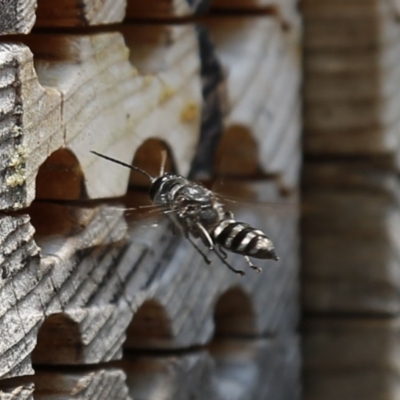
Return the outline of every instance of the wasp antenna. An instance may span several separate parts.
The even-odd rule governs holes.
[[[90,152],[98,156],[107,160],[123,166],[136,171],[148,177],[151,182],[153,182],[157,179],[156,178],[150,175],[150,174],[143,170],[137,167],[123,162],[113,158],[99,153],[91,150]]]
[[[159,175],[160,177],[164,175],[165,169],[167,158],[167,152],[166,150],[162,150],[161,155],[162,159],[161,160],[161,164],[160,171]]]

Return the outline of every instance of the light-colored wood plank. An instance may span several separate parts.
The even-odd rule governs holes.
[[[398,312],[398,295],[397,260],[398,248],[397,243],[399,214],[398,209],[398,191],[399,183],[395,173],[363,163],[332,163],[319,166],[315,163],[305,168],[305,202],[310,205],[310,212],[304,216],[304,235],[308,238],[304,243],[304,294],[305,308],[310,311],[393,315]]]
[[[125,16],[125,12],[127,4],[127,0],[63,0],[56,3],[50,0],[38,0],[37,19],[36,25],[42,27],[69,27],[88,26],[108,24],[122,22]]]
[[[277,14],[285,24],[292,26],[298,26],[300,17],[297,8],[298,0],[231,0],[233,1],[225,0],[212,0],[211,3],[212,10],[216,10],[220,12],[238,11],[250,12],[256,14]]]
[[[128,394],[128,388],[126,384],[126,374],[121,370],[113,368],[104,368],[104,366],[96,368],[87,368],[82,371],[57,372],[57,370],[49,371],[42,370],[39,368],[35,371],[35,375],[31,378],[34,382],[35,388],[34,395],[34,399],[45,400],[60,399],[64,398],[73,399],[100,399],[98,398],[121,400],[131,400]]]
[[[292,31],[292,36],[284,32],[274,18],[262,17],[257,18],[243,17],[222,18],[208,18],[206,22],[215,41],[217,52],[227,73],[228,111],[225,123],[226,130],[217,159],[217,167],[221,172],[236,175],[250,175],[260,172],[285,175],[284,171],[298,146],[300,127],[300,113],[294,110],[299,102],[300,66],[299,61],[299,37]],[[245,161],[239,165],[236,161],[238,156]],[[285,148],[278,149],[284,142]],[[281,158],[278,162],[278,152]]]
[[[84,191],[89,198],[110,197],[125,194],[130,170],[103,161],[88,152],[93,149],[130,163],[137,148],[147,139],[154,137],[164,141],[173,154],[179,171],[184,174],[188,173],[200,130],[201,99],[200,66],[196,35],[193,27],[156,27],[131,28],[126,31],[126,41],[132,48],[130,59],[128,49],[121,34],[115,33],[92,35],[31,35],[25,39],[35,54],[35,70],[32,64],[32,53],[23,45],[2,45],[3,65],[0,71],[4,74],[3,97],[4,110],[2,122],[5,137],[11,138],[3,143],[2,160],[3,175],[1,208],[20,208],[28,205],[35,195],[35,180],[39,167],[54,151],[62,146],[73,153],[66,158],[65,152],[58,153],[46,163],[46,168],[56,171],[68,168],[77,173],[76,180],[84,178]],[[57,192],[49,195],[57,199]]]
[[[137,19],[144,18],[149,19],[153,18],[160,19],[186,17],[196,14],[206,12],[210,3],[206,0],[153,0],[145,2],[138,0],[128,0],[128,5],[126,15],[127,19]]]
[[[295,214],[291,216],[267,215],[263,206],[257,213],[246,204],[237,210],[237,218],[265,231],[275,243],[281,260],[278,264],[257,262],[265,268],[261,275],[249,269],[245,278],[238,277],[215,259],[209,267],[186,240],[173,235],[163,224],[156,229],[134,225],[130,229],[130,243],[123,240],[125,231],[121,210],[117,206],[86,209],[40,203],[31,209],[32,222],[37,230],[36,239],[41,248],[41,254],[32,240],[33,230],[26,217],[4,217],[5,240],[4,249],[7,274],[1,282],[3,334],[13,331],[8,340],[1,343],[0,362],[2,378],[30,373],[30,353],[37,364],[91,364],[121,357],[123,342],[127,348],[184,348],[207,343],[215,332],[214,311],[217,306],[216,322],[223,334],[243,336],[292,332],[298,321],[297,278],[298,270],[297,218]],[[281,198],[274,183],[261,182],[245,188],[253,200],[277,200]],[[246,264],[241,256],[229,256],[235,268],[245,268]],[[34,255],[28,265],[24,251]],[[22,239],[22,245],[15,241],[14,235]],[[54,221],[50,225],[43,221]],[[26,230],[26,238],[21,234]]]
[[[2,381],[0,385],[0,400],[33,400],[33,395],[34,387],[33,383],[28,383],[11,381],[7,382],[8,381]]]
[[[26,34],[30,32],[35,22],[36,17],[35,12],[37,5],[37,0],[0,0],[0,35],[9,34]]]
[[[362,319],[357,317],[341,319],[337,318],[306,319],[304,325],[304,351],[305,393],[308,399],[316,399],[323,391],[332,393],[325,398],[339,398],[393,399],[397,397],[399,389],[397,385],[400,365],[398,361],[399,345],[398,337],[399,333],[399,318]]]

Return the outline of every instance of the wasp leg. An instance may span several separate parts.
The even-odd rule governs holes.
[[[223,263],[224,264],[228,267],[231,271],[240,275],[245,275],[245,272],[241,270],[238,270],[232,267],[226,260],[217,250],[216,248],[211,249],[214,251],[214,252]]]
[[[199,229],[201,234],[201,237],[205,245],[209,247],[210,251],[214,249],[214,243],[212,238],[209,233],[204,227],[201,223],[197,222],[196,225]]]
[[[211,263],[211,261],[207,256],[197,245],[190,237],[189,235],[186,235],[186,237],[192,245],[203,258],[206,263],[206,264],[210,265]]]
[[[224,216],[226,217],[224,218],[230,219],[234,219],[234,215],[233,212],[229,211],[225,211]]]
[[[251,261],[248,256],[244,256],[244,257],[250,268],[254,269],[255,270],[260,273],[262,272],[262,269],[261,268],[254,265]]]
[[[224,259],[227,259],[228,255],[227,254],[222,248],[219,244],[218,249]]]

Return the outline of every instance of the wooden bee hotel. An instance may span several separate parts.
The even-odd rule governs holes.
[[[294,0],[147,0],[71,0],[65,3],[48,0],[0,1],[0,399],[37,399],[294,400],[300,398],[299,304],[298,295],[298,196],[300,161],[300,24]]]

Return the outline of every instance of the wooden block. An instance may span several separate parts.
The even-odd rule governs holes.
[[[303,218],[303,234],[306,239],[303,246],[304,264],[304,294],[305,307],[308,311],[319,312],[378,314],[392,315],[398,313],[398,281],[397,276],[398,264],[397,260],[398,248],[397,243],[399,214],[397,209],[398,199],[398,180],[395,174],[364,163],[344,163],[311,164],[305,171],[305,202],[309,204],[310,210]]]
[[[304,0],[301,4],[301,11],[308,17],[322,19],[334,19],[338,18],[349,19],[363,19],[376,17],[380,7],[384,6],[384,2],[377,0],[366,0],[349,2],[343,1],[336,1],[333,3],[328,1],[308,0]]]
[[[383,372],[363,370],[361,371],[339,371],[328,374],[323,372],[316,372],[309,374],[306,373],[304,377],[304,395],[307,400],[318,400],[322,398],[329,400],[333,400],[339,398],[345,400],[360,398],[367,400],[373,400],[377,399],[388,400],[396,399],[400,389],[398,383],[398,376],[392,372],[388,371]]]
[[[276,14],[281,18],[283,23],[292,26],[298,26],[300,18],[297,8],[297,0],[235,0],[231,1],[227,0],[212,0],[211,9],[221,13],[226,12],[241,12],[254,13],[255,15],[266,14]]]
[[[210,347],[210,351],[215,360],[216,368],[216,391],[219,399],[236,399],[240,400],[260,398],[277,399],[295,399],[299,398],[300,381],[299,377],[300,367],[300,358],[298,341],[292,337],[278,338],[270,340],[261,339],[255,340],[237,340],[213,341]],[[287,393],[285,398],[285,388],[288,388]]]
[[[307,371],[315,371],[366,370],[387,371],[391,370],[398,373],[400,366],[398,359],[399,349],[398,336],[400,327],[398,318],[364,319],[355,317],[350,319],[330,318],[306,319],[303,326],[305,335],[304,334],[305,357],[304,366]]]
[[[196,35],[191,26],[173,27],[158,26],[126,29],[126,40],[132,47],[130,63],[128,50],[120,33],[85,35],[31,35],[25,39],[35,54],[35,69],[32,64],[32,53],[23,45],[3,45],[4,63],[1,70],[5,75],[4,96],[9,100],[5,102],[4,119],[4,135],[13,139],[4,143],[2,162],[4,182],[1,209],[26,207],[32,200],[35,192],[35,180],[39,166],[57,149],[63,146],[64,150],[52,155],[43,169],[51,172],[53,179],[57,180],[57,170],[62,174],[59,178],[66,179],[65,170],[69,170],[70,180],[75,185],[66,199],[110,197],[125,194],[129,170],[106,162],[88,152],[93,149],[130,163],[137,148],[146,140],[153,137],[165,142],[172,152],[179,171],[184,174],[188,174],[199,133],[201,98],[201,89],[199,73],[199,59]],[[60,193],[45,193],[51,198],[59,198]],[[36,79],[35,70],[41,82]]]
[[[87,208],[41,203],[36,203],[30,210],[32,226],[26,216],[3,217],[4,241],[2,247],[4,255],[2,286],[0,292],[3,335],[9,339],[0,343],[0,377],[10,377],[31,373],[30,353],[35,364],[93,364],[121,357],[123,344],[127,335],[125,348],[185,348],[207,343],[212,337],[216,324],[217,334],[232,336],[251,336],[293,331],[298,322],[297,279],[298,270],[297,247],[297,216],[268,215],[262,207],[256,213],[247,203],[236,209],[237,218],[265,231],[276,244],[281,260],[278,265],[257,262],[266,265],[261,276],[249,270],[245,278],[238,277],[215,259],[209,267],[186,240],[172,234],[164,224],[154,229],[140,227],[141,220],[129,229],[131,237],[128,243],[124,238],[126,227],[122,216],[123,210],[118,205]],[[250,198],[261,201],[282,199],[274,183],[261,181],[241,188]],[[246,264],[241,256],[229,256],[234,266],[243,269]],[[40,254],[33,238],[33,225],[37,231],[35,238],[41,249]]]
[[[247,340],[243,339],[233,339],[215,340],[203,350],[190,351],[185,354],[175,353],[144,355],[127,355],[122,362],[117,364],[126,371],[131,398],[157,399],[161,392],[164,399],[186,399],[196,395],[198,399],[241,400],[248,400],[258,398],[285,398],[278,396],[288,387],[292,399],[298,398],[295,395],[299,387],[299,350],[298,341],[291,337],[284,338]]]
[[[219,172],[235,175],[253,175],[260,172],[284,175],[284,170],[298,146],[300,126],[299,111],[299,61],[298,52],[299,40],[285,34],[274,19],[266,17],[255,18],[245,17],[225,17],[224,19],[210,18],[206,22],[215,41],[217,52],[227,72],[228,112],[226,119],[226,130],[217,153],[216,164]],[[284,142],[287,148],[276,149]],[[240,157],[244,161],[239,164],[236,160]]]
[[[213,166],[218,144],[221,138],[223,131],[223,121],[226,110],[227,95],[225,82],[226,76],[220,61],[217,56],[216,51],[211,35],[206,27],[200,25],[197,29],[200,53],[203,105],[201,123],[201,133],[195,156],[192,165],[190,176],[197,179],[210,179],[214,173]]]
[[[82,370],[76,369],[68,372],[64,371],[59,372],[55,369],[50,371],[38,368],[33,377],[29,377],[34,381],[35,388],[34,395],[35,399],[45,400],[66,398],[71,399],[95,399],[99,398],[121,400],[130,400],[126,383],[126,374],[121,370],[113,368],[102,367],[98,367],[86,368]]]
[[[127,382],[129,389],[129,393],[132,399],[142,399],[155,400],[161,396],[166,400],[182,400],[190,398],[207,399],[214,399],[214,366],[212,360],[206,352],[202,351],[190,352],[186,355],[173,353],[165,355],[140,356],[128,355],[118,365],[122,367],[127,375]]]
[[[75,0],[65,0],[61,3],[57,4],[50,0],[40,0],[38,4],[37,13],[37,19],[36,26],[43,27],[71,27],[101,25],[122,22],[125,16],[125,11],[127,4],[127,0],[100,0],[102,1],[88,0],[81,1]]]
[[[155,18],[156,19],[175,18],[188,17],[195,14],[200,14],[206,12],[209,6],[209,0],[163,0],[161,1],[153,0],[146,2],[139,0],[128,0],[128,5],[126,13],[127,19]]]
[[[355,317],[351,319],[328,318],[330,319],[306,319],[304,326],[304,341],[305,395],[307,399],[317,399],[324,390],[327,395],[323,398],[339,398],[392,399],[396,398],[399,389],[397,384],[400,365],[398,361],[399,345],[398,341],[399,325],[399,318],[363,319]],[[330,390],[326,391],[329,386]]]
[[[0,3],[0,35],[11,34],[17,34],[21,33],[26,34],[30,32],[35,22],[36,17],[35,12],[37,4],[37,0],[28,0],[30,1],[18,0],[14,1],[10,0],[2,0]]]
[[[33,400],[34,387],[33,383],[29,383],[10,381],[11,382],[2,381],[0,387],[0,400]]]

